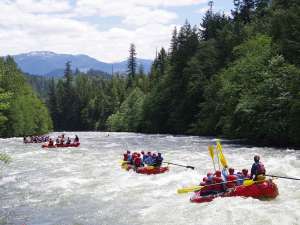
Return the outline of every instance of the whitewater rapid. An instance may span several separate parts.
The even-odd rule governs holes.
[[[197,204],[188,202],[191,194],[178,195],[175,191],[179,188],[198,184],[208,171],[212,171],[213,166],[206,147],[210,144],[215,144],[215,139],[191,136],[151,135],[124,133],[78,132],[82,145],[78,148],[42,149],[40,144],[23,144],[21,138],[0,139],[0,153],[5,152],[11,156],[12,162],[6,166],[0,162],[0,224],[31,225],[148,225],[188,225],[192,224],[219,225],[235,225],[278,224],[296,225],[300,224],[300,181],[295,181],[280,179],[275,180],[279,190],[279,195],[276,199],[269,201],[262,201],[250,198],[218,198],[209,203]],[[237,169],[250,168],[255,154],[259,154],[269,174],[284,176],[300,177],[300,152],[292,149],[280,149],[243,146],[222,139],[223,151],[230,166]],[[170,171],[163,174],[149,176],[125,171],[120,168],[120,160],[125,149],[133,151],[158,151],[162,153],[165,161],[186,165],[196,166],[196,171],[170,165]],[[66,133],[67,136],[73,137],[76,133]],[[52,138],[59,133],[51,133]]]

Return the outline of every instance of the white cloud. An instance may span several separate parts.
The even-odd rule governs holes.
[[[127,59],[129,44],[135,42],[137,49],[138,57],[145,58],[154,58],[156,48],[164,47],[168,48],[172,31],[175,25],[173,21],[178,17],[174,12],[156,7],[161,6],[175,6],[196,4],[203,0],[182,0],[166,1],[161,0],[145,1],[130,0],[126,1],[116,0],[78,0],[76,6],[71,6],[68,0],[43,0],[39,1],[35,0],[8,0],[0,1],[0,43],[1,55],[11,54],[15,54],[32,51],[52,51],[60,53],[83,54],[87,54],[100,60],[109,62]],[[115,24],[106,30],[102,30],[93,23],[87,20],[82,21],[78,19],[78,15],[92,15],[96,18],[100,19],[104,17],[119,16],[122,22],[121,24]]]
[[[195,11],[196,13],[205,14],[209,9],[209,7],[207,6],[202,8],[201,8]]]
[[[71,9],[71,7],[68,2],[67,0],[39,0],[41,1],[33,0],[16,0],[15,2],[11,2],[11,4],[13,4],[17,7],[24,12],[33,13],[43,14],[46,13],[58,13],[65,12]]]

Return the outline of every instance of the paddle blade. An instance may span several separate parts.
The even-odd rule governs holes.
[[[217,147],[216,147],[219,152],[220,161],[223,167],[227,168],[228,166],[227,161],[222,151],[222,147],[220,142],[221,141],[217,140]]]
[[[192,192],[198,191],[202,189],[204,187],[202,186],[194,186],[192,187],[187,187],[179,189],[177,191],[178,194],[182,194]]]
[[[212,146],[210,146],[208,147],[209,153],[212,159],[214,159],[214,147]]]
[[[193,170],[196,168],[192,166],[187,166],[185,167]]]

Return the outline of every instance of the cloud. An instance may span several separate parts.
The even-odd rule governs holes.
[[[0,2],[0,47],[2,55],[42,50],[43,51],[52,51],[60,53],[81,54],[87,54],[98,59],[109,62],[118,61],[126,59],[128,55],[129,43],[135,43],[137,48],[138,57],[147,58],[154,58],[156,47],[160,48],[162,46],[168,47],[172,30],[175,24],[160,23],[160,19],[164,17],[158,14],[164,14],[158,9],[147,11],[141,8],[139,12],[145,14],[150,13],[151,17],[140,17],[140,21],[137,22],[129,16],[124,18],[124,23],[132,24],[136,24],[136,27],[125,28],[121,24],[117,24],[106,30],[102,30],[94,24],[87,21],[80,21],[75,18],[64,16],[71,12],[66,8],[67,12],[60,14],[53,14],[55,11],[49,9],[51,14],[38,14],[31,11],[21,9],[18,4],[14,4],[11,2]],[[171,21],[174,16],[173,14],[166,14],[166,20]],[[152,18],[151,23],[147,23]]]
[[[209,7],[207,6],[202,8],[201,8],[195,11],[196,13],[205,14],[209,9]]]
[[[58,13],[65,12],[71,9],[71,7],[68,2],[67,0],[39,0],[41,1],[33,0],[17,0],[14,2],[10,1],[10,4],[13,4],[18,8],[24,12],[31,13],[36,13],[40,14],[49,13]]]
[[[162,47],[168,48],[173,28],[176,25],[174,21],[179,17],[170,7],[177,6],[181,6],[196,5],[200,3],[207,2],[207,0],[124,0],[78,0],[73,4],[68,0],[0,0],[0,47],[2,55],[11,54],[15,54],[32,51],[52,51],[60,53],[81,54],[86,54],[101,60],[109,62],[118,61],[126,59],[128,55],[129,43],[135,43],[137,48],[138,57],[145,58],[154,58],[156,49]],[[94,21],[100,19],[102,24],[110,17],[117,17],[121,19],[118,22],[109,24],[105,30],[101,29]],[[89,15],[93,21],[89,20]]]

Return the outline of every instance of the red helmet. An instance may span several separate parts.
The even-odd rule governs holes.
[[[221,171],[217,170],[215,173],[215,174],[217,177],[221,177]]]
[[[233,168],[229,168],[229,174],[232,175],[234,174],[234,169]]]

